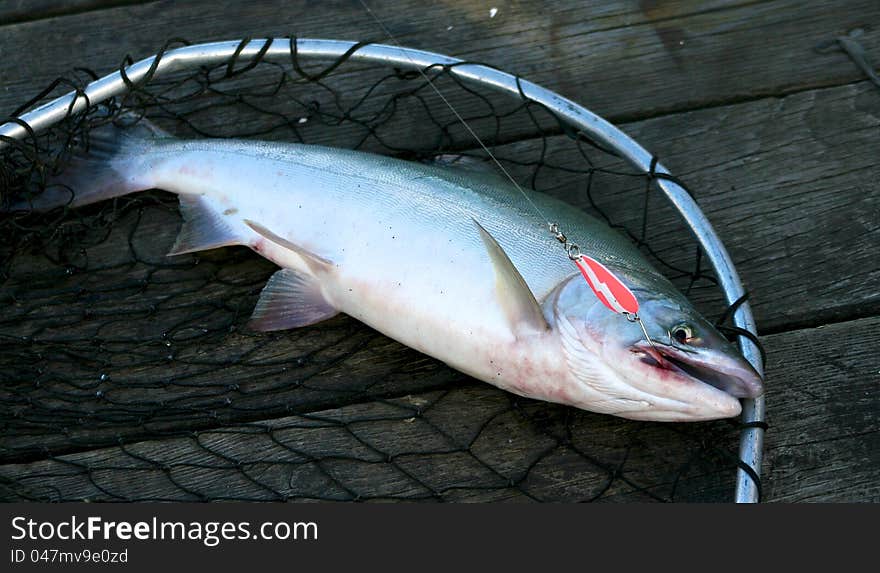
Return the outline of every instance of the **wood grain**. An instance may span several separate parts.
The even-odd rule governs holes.
[[[406,3],[372,2],[372,9],[402,44],[489,63],[528,78],[586,105],[607,118],[622,120],[854,81],[863,76],[841,51],[817,52],[813,48],[853,29],[866,30],[859,40],[869,53],[880,44],[880,31],[868,25],[880,16],[878,4],[871,0],[851,0],[839,9],[829,10],[826,3],[783,0],[760,2],[745,1],[665,2],[554,3],[552,11],[532,2],[503,6],[496,17],[490,19],[487,6],[480,2]],[[5,27],[0,74],[4,79],[0,108],[10,112],[56,77],[79,65],[104,73],[117,67],[126,53],[138,58],[153,54],[170,36],[186,38],[194,42],[271,35],[388,41],[358,3],[336,1],[316,3],[263,2],[225,5],[205,1],[178,3],[167,1],[124,7]]]
[[[0,26],[4,26],[24,22],[110,8],[118,6],[146,2],[150,0],[5,0],[0,6]]]

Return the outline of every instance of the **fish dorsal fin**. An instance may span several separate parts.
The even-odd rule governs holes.
[[[180,211],[184,221],[175,243],[169,252],[169,256],[240,244],[242,239],[210,205],[205,198],[198,196],[179,195]]]
[[[328,319],[338,314],[337,310],[327,302],[322,293],[317,279],[297,272],[291,269],[281,269],[271,277],[262,291],[249,324],[252,329],[262,331],[274,331],[306,326]]]
[[[324,258],[301,247],[278,235],[262,225],[252,220],[244,219],[244,223],[258,234],[267,240],[284,247],[294,252],[302,257],[306,262],[311,270],[315,272],[325,270],[333,264],[330,260]]]
[[[473,221],[480,233],[481,238],[487,250],[494,269],[496,281],[496,291],[501,305],[515,334],[531,334],[545,331],[550,329],[541,309],[527,284],[500,245],[488,231],[474,219]]]

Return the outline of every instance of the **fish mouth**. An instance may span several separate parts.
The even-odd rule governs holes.
[[[763,394],[763,379],[745,358],[722,351],[706,349],[685,350],[674,346],[657,343],[651,344],[643,340],[635,345],[641,362],[655,368],[671,372],[697,382],[712,386],[736,398],[754,399]]]

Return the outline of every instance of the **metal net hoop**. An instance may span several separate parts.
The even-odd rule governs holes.
[[[417,160],[444,153],[472,154],[477,145],[437,101],[431,101],[423,73],[439,85],[453,86],[474,102],[467,116],[493,149],[516,142],[516,136],[505,136],[500,124],[516,116],[546,136],[567,135],[589,166],[582,172],[589,181],[598,172],[645,181],[645,189],[659,189],[692,233],[699,248],[695,271],[685,271],[667,264],[667,269],[689,277],[688,287],[708,276],[699,265],[705,255],[728,309],[722,317],[730,320],[744,354],[760,372],[762,367],[754,320],[733,263],[710,224],[683,183],[674,177],[652,154],[607,121],[583,107],[544,88],[490,66],[423,51],[393,46],[329,40],[280,38],[233,41],[194,45],[171,40],[156,56],[134,63],[127,57],[118,71],[101,78],[83,69],[76,78],[56,82],[12,114],[16,117],[0,126],[0,152],[7,154],[0,176],[4,202],[23,189],[40,191],[40,182],[63,163],[71,146],[86,139],[89,128],[133,114],[171,122],[188,134],[206,137],[275,137],[312,142],[310,127],[345,129],[346,146],[390,153]],[[737,461],[736,501],[757,501],[760,491],[759,473],[764,425],[763,398],[744,404],[742,433]],[[433,136],[416,146],[388,139],[385,127],[399,120],[405,106],[414,105],[428,118]],[[262,117],[276,117],[275,123],[242,123],[203,122],[199,119],[223,106],[197,104],[206,97],[236,102],[238,112],[246,117],[249,110]],[[363,67],[375,70],[377,66],[387,70],[354,97],[342,103],[337,89],[326,83],[338,76],[357,78]],[[522,168],[534,188],[547,166],[564,171],[566,166],[553,165],[545,138],[538,161],[530,163],[505,154],[505,162]],[[291,102],[277,101],[291,85],[308,85],[312,92]],[[35,221],[16,222],[17,237],[33,241]],[[80,262],[75,253],[58,252],[57,262],[75,272]],[[119,199],[106,225],[118,214],[144,206],[140,203]],[[595,164],[588,154],[595,151],[619,159],[619,164]],[[648,215],[643,213],[641,234],[629,232],[641,246],[651,252],[644,235]],[[55,222],[79,218],[76,213],[64,211]],[[60,88],[73,89],[69,94],[45,101]],[[493,97],[502,96],[510,105],[501,111]],[[160,197],[152,204],[173,209],[173,204]],[[1,254],[7,263],[15,255],[12,250]],[[84,215],[100,220],[106,211]],[[28,334],[18,344],[34,344]],[[310,95],[323,92],[323,101]]]

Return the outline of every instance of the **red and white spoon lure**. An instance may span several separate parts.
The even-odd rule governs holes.
[[[632,291],[606,267],[598,261],[588,256],[581,254],[572,259],[590,287],[602,303],[611,310],[618,313],[637,316],[639,308],[639,303]]]
[[[637,323],[641,328],[646,340],[653,350],[652,355],[661,365],[665,365],[666,361],[649,336],[645,327],[638,314],[639,304],[637,299],[630,289],[605,266],[591,257],[579,253],[569,257],[578,268],[586,281],[597,297],[607,308],[614,312],[624,315],[629,321]]]
[[[660,352],[656,348],[638,314],[639,306],[638,300],[629,288],[604,265],[591,257],[581,254],[575,245],[568,245],[569,256],[580,271],[586,281],[597,297],[609,310],[624,315],[628,320],[638,323],[642,330],[646,340],[656,352],[656,358],[661,364],[665,362]]]
[[[638,320],[639,303],[632,291],[604,265],[591,257],[581,253],[578,245],[569,242],[567,238],[556,223],[549,223],[549,230],[562,245],[571,261],[575,264],[592,290],[603,304],[610,310],[617,313],[623,314],[632,320]]]

